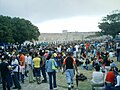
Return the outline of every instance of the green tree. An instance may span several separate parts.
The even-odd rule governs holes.
[[[98,26],[101,30],[100,34],[106,35],[110,35],[114,37],[116,36],[114,35],[118,35],[116,34],[120,33],[120,11],[118,10],[117,10],[113,11],[113,12],[102,19],[101,22],[100,21]]]
[[[12,18],[7,16],[2,16],[1,14],[0,19],[0,42],[8,42],[13,43],[15,42],[22,43],[27,40],[31,41],[31,40],[35,39],[33,40],[38,40],[38,38],[40,34],[38,27],[34,26],[30,21],[24,19],[16,18],[17,17]]]

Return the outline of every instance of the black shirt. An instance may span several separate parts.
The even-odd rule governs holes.
[[[70,56],[68,57],[67,57],[65,61],[66,65],[66,69],[73,69],[73,65],[74,61],[72,57]]]
[[[5,62],[2,62],[0,65],[1,76],[4,77],[6,77],[10,75],[10,70],[8,68],[9,64]]]

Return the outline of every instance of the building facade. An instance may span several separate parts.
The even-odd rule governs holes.
[[[50,42],[48,43],[53,42],[60,43],[65,42],[79,40],[84,40],[85,38],[86,37],[90,35],[95,35],[95,32],[70,32],[64,31],[61,33],[41,33],[39,37],[39,42]]]

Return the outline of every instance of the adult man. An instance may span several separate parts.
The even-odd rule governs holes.
[[[38,84],[42,83],[41,82],[41,75],[40,68],[41,58],[37,55],[39,54],[35,53],[35,58],[33,58],[34,66],[34,70],[37,83]]]
[[[20,74],[22,83],[24,83],[24,79],[25,69],[25,57],[23,53],[22,52],[18,53],[20,54],[19,60],[20,64]]]
[[[7,90],[5,89],[10,90],[11,85],[12,87],[12,82],[10,70],[13,68],[8,64],[7,59],[7,57],[5,56],[3,56],[2,61],[0,65],[0,69],[2,81],[3,90]]]
[[[11,64],[13,68],[12,73],[13,82],[15,87],[12,88],[15,89],[21,89],[21,87],[18,79],[19,75],[18,77],[19,73],[18,75],[19,71],[18,68],[19,70],[19,65],[18,60],[17,60],[15,55],[12,56],[12,60]]]
[[[75,73],[74,70],[74,65],[77,73],[78,75],[78,71],[76,63],[73,57],[71,52],[69,52],[67,57],[64,59],[63,64],[63,73],[66,72],[66,76],[68,85],[68,90],[72,90],[70,89],[74,87],[73,84],[73,78]],[[66,65],[66,69],[65,67]]]
[[[32,52],[30,52],[28,56],[28,65],[29,73],[28,71],[29,76],[28,74],[29,78],[29,83],[32,83],[33,81],[33,61],[32,56]]]
[[[91,84],[92,86],[92,90],[94,90],[94,87],[103,87],[104,85],[104,73],[100,71],[100,66],[98,65],[96,65],[95,68],[96,71],[93,71],[92,76]]]

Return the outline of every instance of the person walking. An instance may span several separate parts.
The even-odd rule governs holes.
[[[57,63],[56,62],[52,57],[52,55],[49,55],[46,62],[46,66],[45,67],[49,77],[49,89],[52,90],[57,90],[56,76],[56,69],[55,71],[52,67],[54,66],[57,67]],[[53,81],[53,85],[52,83]]]
[[[75,74],[74,67],[75,65],[75,69],[78,75],[78,71],[76,63],[74,58],[73,57],[72,53],[70,51],[65,59],[64,58],[63,65],[63,70],[62,75],[65,71],[66,75],[66,77],[68,85],[68,90],[72,90],[70,89],[74,87],[73,83],[73,79]],[[66,69],[65,67],[66,65]]]

